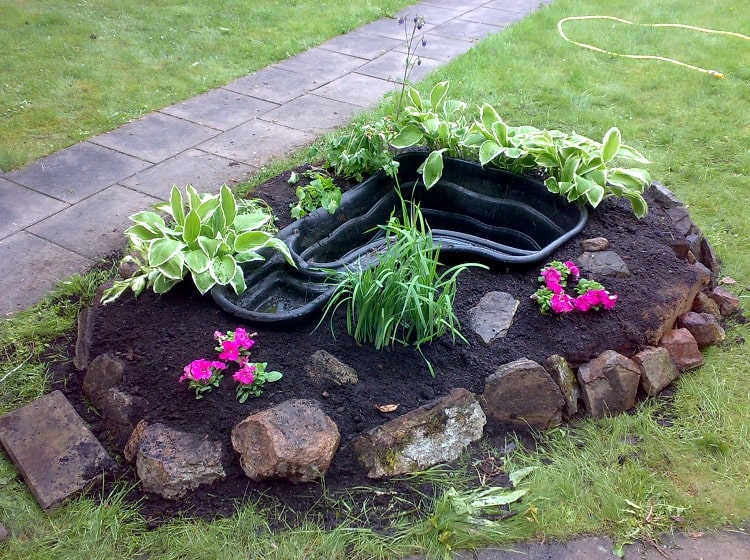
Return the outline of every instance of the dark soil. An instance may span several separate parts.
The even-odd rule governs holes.
[[[133,491],[132,498],[142,498],[143,514],[157,522],[179,513],[205,517],[231,514],[243,500],[278,500],[294,512],[304,513],[311,509],[323,512],[327,523],[336,523],[336,513],[327,511],[328,498],[355,487],[373,484],[354,460],[348,445],[354,438],[394,417],[376,410],[376,405],[399,403],[398,414],[408,412],[458,386],[481,394],[485,379],[501,365],[522,357],[542,362],[551,354],[560,354],[575,366],[610,348],[629,356],[648,344],[648,336],[657,328],[660,292],[695,274],[684,260],[677,258],[673,245],[682,239],[664,210],[649,195],[650,213],[640,221],[634,218],[627,203],[609,198],[591,213],[584,233],[554,254],[557,260],[575,260],[581,254],[580,239],[606,236],[612,249],[624,259],[633,275],[629,278],[598,278],[610,292],[619,294],[618,306],[611,311],[545,317],[528,297],[538,288],[538,267],[512,270],[490,263],[490,271],[471,269],[461,275],[455,306],[469,346],[446,337],[422,349],[437,374],[432,378],[423,358],[410,346],[377,352],[370,345],[358,346],[346,332],[342,315],[316,329],[317,316],[307,324],[276,329],[243,323],[219,309],[208,295],[202,298],[188,281],[161,297],[147,292],[136,300],[129,296],[98,310],[90,356],[108,353],[122,357],[127,365],[122,390],[148,401],[142,417],[151,422],[161,422],[184,431],[205,434],[224,443],[227,480],[197,491],[178,503]],[[279,481],[252,483],[244,476],[230,442],[230,429],[251,413],[296,398],[316,398],[341,431],[341,447],[325,478],[325,493],[321,484],[293,485]],[[184,366],[196,358],[215,358],[213,331],[233,330],[240,325],[259,334],[251,358],[285,374],[281,381],[268,385],[264,396],[239,404],[229,375],[221,387],[197,401],[185,383],[177,383]],[[508,291],[521,302],[508,336],[487,346],[468,329],[468,312],[488,291]],[[54,366],[56,383],[116,458],[121,458],[121,442],[115,442],[80,394],[83,374],[68,363]],[[356,386],[343,387],[314,385],[304,368],[311,355],[322,348],[358,370],[360,381]],[[289,221],[289,206],[295,197],[286,172],[258,187],[253,194],[269,202],[284,227]],[[409,484],[401,480],[378,483],[389,491],[369,495],[375,501],[367,507],[397,508],[393,495],[416,503],[421,496]],[[122,478],[135,480],[134,468],[122,462]],[[506,444],[504,434],[489,435],[501,447]]]

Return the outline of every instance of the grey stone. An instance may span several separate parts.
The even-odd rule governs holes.
[[[357,371],[353,368],[342,362],[337,358],[324,350],[317,350],[311,357],[310,362],[306,368],[308,373],[313,379],[322,380],[328,380],[339,386],[350,384],[353,385],[359,381]]]
[[[452,38],[433,34],[426,34],[427,46],[419,48],[418,55],[424,55],[436,60],[448,61],[468,51],[473,45],[472,41],[463,39]],[[400,48],[394,49],[400,52],[406,53],[406,46],[404,42]]]
[[[258,481],[268,478],[280,478],[296,483],[311,482],[323,476],[329,467],[340,442],[340,434],[336,425],[324,412],[317,401],[300,399],[286,401],[272,408],[258,412],[248,417],[233,428],[231,434],[232,446],[240,456],[240,462],[245,475],[252,480]]]
[[[74,204],[94,194],[147,167],[147,162],[132,156],[88,142],[82,142],[5,175],[8,179],[62,201]]]
[[[89,400],[100,408],[100,403],[108,390],[117,386],[122,380],[125,368],[124,364],[120,359],[108,354],[103,354],[96,357],[89,365],[83,380],[83,392]]]
[[[672,359],[667,349],[662,347],[649,347],[637,353],[633,356],[633,361],[637,363],[641,370],[641,376],[640,383],[642,388],[648,396],[653,396],[659,393],[679,376],[679,372]]]
[[[247,76],[231,82],[224,87],[229,90],[241,93],[278,104],[286,103],[308,91],[319,87],[325,83],[314,76],[283,69],[276,66],[270,66]]]
[[[711,313],[718,321],[722,316],[718,304],[704,292],[699,292],[694,299],[691,310],[697,313]]]
[[[386,37],[365,32],[360,28],[344,35],[340,35],[321,44],[319,48],[343,54],[371,60],[397,47],[403,43],[403,36],[399,38]]]
[[[516,429],[528,429],[545,430],[560,424],[562,420],[562,412],[565,402],[559,388],[544,367],[529,359],[522,358],[502,366],[486,379],[483,395],[483,406],[489,422],[498,423],[501,427],[510,426]]]
[[[679,198],[674,192],[661,183],[656,181],[651,184],[649,191],[649,194],[651,194],[656,202],[661,206],[666,209],[672,208],[678,206],[685,206]]]
[[[358,73],[399,83],[403,81],[403,72],[405,55],[394,51],[390,51],[367,63],[357,70]],[[423,78],[431,71],[438,68],[442,64],[441,61],[424,56],[420,58],[421,64],[413,67],[409,78],[412,83]]]
[[[2,220],[0,220],[0,239],[7,237],[68,207],[67,203],[61,201],[26,187],[18,185],[0,178],[0,208],[2,208]]]
[[[147,424],[137,445],[136,467],[138,476],[145,491],[157,494],[167,499],[178,499],[184,496],[190,491],[204,484],[209,484],[224,479],[226,475],[221,462],[221,443],[207,439],[205,435],[178,431],[163,424]]]
[[[581,241],[581,249],[585,252],[595,252],[602,251],[606,250],[609,246],[609,240],[603,237],[597,237],[595,238],[585,239]]]
[[[379,78],[353,73],[341,77],[317,89],[313,90],[312,94],[337,101],[355,105],[364,108],[374,106],[385,94],[394,90],[393,83]]]
[[[641,373],[639,366],[632,360],[612,350],[607,350],[591,361],[580,366],[578,370],[578,377],[586,410],[592,417],[599,418],[620,413],[632,408],[635,404]]]
[[[681,328],[686,328],[693,335],[699,348],[703,348],[719,344],[726,338],[725,331],[718,322],[717,318],[710,313],[698,313],[691,311],[678,317],[677,326]]]
[[[494,291],[484,295],[476,306],[469,310],[469,317],[472,330],[481,337],[485,344],[489,345],[496,339],[504,337],[512,325],[514,316],[519,305],[519,301],[514,298],[510,293]]]
[[[223,88],[219,88],[198,96],[162,109],[161,112],[187,120],[205,126],[225,131],[263,114],[275,108],[277,104]]]
[[[575,374],[565,358],[558,355],[553,355],[548,357],[543,365],[553,380],[558,386],[565,401],[563,412],[563,418],[568,419],[578,412],[578,402],[581,397],[580,388]]]
[[[666,209],[666,211],[678,233],[683,237],[686,237],[690,234],[696,232],[696,227],[690,217],[688,210],[683,206],[675,206]]]
[[[56,244],[22,231],[4,239],[0,244],[0,293],[4,295],[0,300],[0,314],[4,316],[10,313],[23,310],[35,304],[47,295],[56,284],[76,273],[91,267],[95,262]]]
[[[727,317],[736,311],[739,307],[739,297],[725,289],[721,287],[715,287],[708,295],[718,306],[721,314],[723,317]]]
[[[676,328],[664,334],[660,341],[660,346],[666,348],[679,371],[684,371],[694,369],[700,367],[703,363],[703,357],[701,352],[695,339],[687,329],[683,328]]]
[[[282,125],[288,128],[316,134],[333,130],[344,125],[355,114],[362,111],[362,107],[353,104],[308,93],[264,114],[260,120]]]
[[[631,274],[626,264],[620,256],[613,251],[585,251],[576,261],[581,270],[592,274],[596,276],[607,277],[628,278]]]
[[[368,477],[377,479],[422,470],[438,464],[453,461],[472,442],[482,437],[486,417],[474,394],[462,388],[456,388],[448,395],[402,415],[356,439],[352,444],[360,462],[367,471]]]
[[[710,286],[712,289],[716,287],[715,282],[720,273],[720,264],[713,247],[706,237],[701,236],[699,248],[700,252],[700,262],[710,270],[712,274],[712,277]]]
[[[114,387],[107,390],[98,403],[106,427],[115,443],[120,447],[125,445],[135,428],[147,403],[145,399],[132,395]]]
[[[458,18],[445,23],[437,27],[433,30],[434,34],[446,37],[471,41],[476,41],[500,30],[507,26],[507,24],[499,25],[492,25]]]
[[[276,67],[303,75],[313,76],[316,80],[322,84],[333,80],[351,72],[361,66],[365,61],[361,58],[319,48],[314,48],[279,62]]]
[[[126,242],[123,231],[133,223],[128,219],[130,215],[145,209],[159,201],[158,199],[139,193],[118,185],[114,185],[28,228],[29,232],[55,243],[65,248],[95,260],[113,252],[122,249]]]
[[[69,497],[97,482],[101,475],[115,469],[115,464],[87,426],[60,391],[55,391],[0,417],[0,441],[16,466],[42,509],[47,513],[54,511]]]
[[[77,336],[75,348],[75,353],[73,361],[74,367],[79,371],[84,370],[88,367],[89,361],[89,352],[92,339],[92,333],[95,311],[93,307],[89,307],[80,311],[77,318]]]
[[[493,25],[503,28],[513,23],[521,20],[525,14],[519,14],[511,11],[499,10],[483,7],[479,7],[461,16],[461,20]],[[436,33],[440,33],[440,29],[436,29]]]

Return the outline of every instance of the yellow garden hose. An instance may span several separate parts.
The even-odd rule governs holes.
[[[564,40],[581,47],[598,52],[616,56],[634,59],[642,59],[657,60],[674,64],[701,72],[717,79],[724,79],[724,74],[718,71],[699,67],[694,65],[688,64],[675,59],[654,55],[639,55],[619,53],[610,51],[588,44],[572,40],[566,36],[562,28],[564,24],[570,21],[600,19],[610,20],[629,25],[636,25],[650,27],[673,27],[687,29],[704,33],[724,35],[746,40],[750,40],[750,37],[739,33],[717,30],[713,30],[689,25],[670,23],[642,24],[637,24],[631,21],[613,16],[593,15],[587,16],[574,16],[561,19],[557,24],[558,32]]]

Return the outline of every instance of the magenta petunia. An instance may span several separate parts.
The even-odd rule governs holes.
[[[604,309],[608,310],[613,309],[618,299],[618,295],[614,294],[615,295],[611,295],[607,292],[604,292],[608,295],[607,296],[603,302],[602,306],[603,304]]]
[[[245,329],[240,327],[235,330],[234,334],[234,338],[239,344],[243,349],[249,349],[255,344],[255,340],[250,337],[254,335],[249,335]]]
[[[237,361],[240,355],[240,343],[235,340],[222,340],[221,345],[223,350],[219,354],[219,358],[223,360],[232,361]]]
[[[559,270],[553,267],[547,267],[541,271],[541,275],[544,279],[545,283],[549,286],[550,282],[560,283],[562,276]]]
[[[226,368],[226,364],[220,361],[211,361],[204,359],[198,359],[185,366],[184,370],[184,374],[180,377],[179,382],[187,380],[189,381],[206,382],[215,374],[214,370],[222,370]]]
[[[546,284],[547,288],[555,294],[562,294],[564,290],[560,283],[554,280],[547,280],[545,284]]]
[[[580,277],[580,271],[576,264],[574,262],[570,261],[565,261],[564,265],[565,265],[576,280]]]
[[[235,373],[233,375],[234,380],[242,385],[250,385],[254,382],[255,378],[255,368],[254,364],[246,364]]]
[[[559,313],[564,313],[572,311],[574,308],[574,301],[572,297],[567,294],[554,294],[550,300],[550,307],[554,312]]]

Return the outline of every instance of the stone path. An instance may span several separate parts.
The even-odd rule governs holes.
[[[180,102],[0,176],[0,308],[0,318],[35,304],[58,282],[85,270],[126,243],[122,232],[129,226],[128,216],[166,198],[173,184],[183,187],[189,183],[202,191],[216,191],[223,182],[231,185],[249,178],[264,165],[313,142],[319,135],[344,125],[355,114],[376,106],[386,92],[393,91],[403,71],[405,54],[404,28],[390,17],[369,24],[298,55],[186,101]],[[424,15],[427,46],[418,48],[422,62],[410,77],[414,81],[471,48],[476,41],[519,20],[549,0],[426,0],[403,11],[405,15]]]

